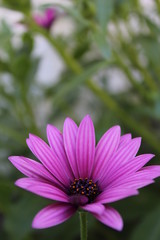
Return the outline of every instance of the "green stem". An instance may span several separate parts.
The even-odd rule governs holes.
[[[87,240],[87,213],[85,212],[79,212],[80,222],[80,228],[81,240]]]

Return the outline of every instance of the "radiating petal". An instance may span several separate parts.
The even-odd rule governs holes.
[[[154,180],[150,179],[142,179],[138,176],[134,177],[133,177],[129,179],[125,179],[127,180],[127,182],[123,182],[121,186],[122,188],[126,188],[131,189],[129,188],[135,189],[139,189],[151,184],[154,183]]]
[[[14,166],[21,172],[28,177],[35,178],[45,179],[50,180],[50,181],[55,182],[55,178],[51,175],[43,165],[31,159],[21,156],[10,156],[9,159]]]
[[[119,147],[121,147],[125,145],[130,141],[132,137],[130,133],[123,135],[120,137]]]
[[[78,129],[77,125],[75,123],[72,119],[68,118],[67,117],[64,123],[63,132],[63,138],[65,150],[69,162],[72,170],[75,177],[76,178],[80,177],[79,176],[77,164],[76,157],[76,140]]]
[[[87,115],[81,122],[78,130],[76,146],[76,152],[78,168],[80,177],[84,178],[87,177],[89,178],[91,174],[94,162],[95,148],[95,137],[94,126],[90,116]]]
[[[52,174],[62,183],[67,186],[69,185],[70,181],[68,178],[68,177],[65,172],[65,170],[62,164],[53,151],[42,139],[34,135],[30,134],[29,136],[29,140],[27,141],[27,145],[29,141],[29,145],[28,145],[30,149],[33,153]]]
[[[143,167],[147,162],[151,160],[154,156],[153,154],[142,154],[144,155],[140,155],[132,159],[125,164],[123,165],[118,169],[117,170],[114,174],[110,175],[110,177],[108,177],[107,182],[107,186],[112,182],[115,180],[117,181],[120,177],[124,176],[124,178],[134,173]]]
[[[50,199],[64,202],[68,202],[68,196],[60,189],[55,186],[52,185],[47,182],[44,182],[36,179],[28,178],[22,178],[20,179],[19,179],[15,182],[16,186],[20,187],[26,190],[36,194],[43,197]]]
[[[110,188],[103,191],[98,197],[97,195],[96,202],[97,202],[102,204],[114,202],[125,198],[131,196],[137,195],[138,193],[139,192],[135,189],[129,189],[121,187],[118,188],[114,187],[115,188]]]
[[[105,209],[104,205],[99,203],[92,203],[88,204],[80,207],[84,210],[92,213],[99,214],[103,214],[103,213]]]
[[[104,167],[107,167],[108,163],[109,160],[116,151],[119,144],[120,136],[120,128],[119,126],[115,126],[111,128],[110,128],[102,137],[98,143],[96,148],[95,157],[94,169],[93,170],[92,177],[94,181],[98,178]]]
[[[28,147],[32,153],[36,156],[36,151],[35,153],[33,145],[29,138],[27,138],[26,141]]]
[[[70,166],[65,152],[63,140],[63,136],[59,130],[55,127],[52,125],[48,124],[47,127],[47,135],[48,141],[51,147],[56,154],[58,158],[62,164],[64,169],[65,169],[66,173],[69,178],[69,179],[73,180],[74,179],[72,171]]]
[[[159,177],[160,177],[160,165],[151,165],[153,166],[148,166],[144,167],[139,171],[136,173],[139,175],[143,178],[143,177],[147,177],[153,179]]]
[[[93,214],[93,216],[95,216],[99,221],[108,226],[114,229],[121,231],[123,227],[123,222],[122,218],[118,212],[113,208],[109,206],[107,206],[106,205],[104,213],[100,215],[96,214]]]
[[[76,208],[75,208],[71,205],[63,203],[55,203],[46,207],[39,212],[35,217],[32,223],[32,227],[34,228],[41,229],[51,227],[59,224],[65,221],[71,217],[76,211]]]
[[[101,172],[101,176],[100,180],[102,189],[107,186],[109,180],[112,175],[123,165],[130,160],[134,158],[138,151],[140,146],[141,140],[141,138],[136,138],[132,140],[124,147],[119,148],[115,154],[114,154],[112,158],[109,159],[107,167],[103,168],[103,169]]]
[[[158,166],[148,166],[143,168],[141,168],[143,169],[133,174],[126,176],[122,176],[115,180],[113,182],[109,184],[108,188],[116,188],[114,187],[121,188],[125,188],[132,189],[130,188],[138,189],[148,185],[154,182],[153,179],[160,176],[160,167]]]

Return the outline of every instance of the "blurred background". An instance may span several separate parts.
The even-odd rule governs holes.
[[[160,53],[160,0],[142,0],[65,0],[61,1],[31,0],[0,0],[0,240],[44,240],[54,239],[79,240],[79,223],[78,214],[68,221],[51,229],[41,230],[32,230],[31,225],[33,217],[42,207],[51,202],[14,186],[14,181],[22,176],[8,161],[8,155],[21,155],[33,157],[27,148],[25,140],[30,132],[46,139],[46,124],[50,123],[62,130],[64,120],[68,115],[78,123],[88,112],[94,121],[97,141],[108,128],[116,124],[121,125],[122,134],[131,132],[133,137],[142,136],[142,145],[139,153],[152,153],[157,154],[151,164],[160,164]],[[89,239],[112,240],[160,240],[160,180],[156,180],[155,184],[140,190],[140,195],[123,200],[113,204],[123,217],[124,221],[124,230],[119,233],[105,226],[88,215]]]

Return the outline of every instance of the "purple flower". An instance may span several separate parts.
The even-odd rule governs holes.
[[[50,28],[53,22],[56,18],[56,10],[53,8],[47,8],[44,13],[43,15],[35,14],[33,17],[36,23],[40,26],[47,29],[51,29]]]
[[[72,119],[68,118],[64,121],[63,134],[55,127],[51,125],[47,125],[47,136],[49,145],[40,138],[30,133],[27,142],[28,146],[34,155],[39,159],[41,163],[22,156],[12,156],[8,158],[17,169],[27,176],[16,181],[16,185],[24,189],[57,202],[50,205],[41,210],[34,218],[32,226],[35,228],[45,228],[57,225],[67,220],[79,209],[87,211],[104,224],[117,230],[122,230],[123,226],[123,221],[119,213],[113,208],[109,204],[121,199],[138,194],[138,189],[153,183],[153,179],[160,176],[160,166],[143,166],[153,158],[154,154],[145,154],[136,156],[141,143],[141,138],[131,138],[131,134],[120,136],[120,126],[115,126],[109,129],[101,138],[96,147],[94,126],[90,117],[86,116],[81,122],[79,128]]]

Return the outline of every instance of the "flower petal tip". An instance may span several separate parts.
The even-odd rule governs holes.
[[[46,130],[47,136],[48,136],[55,132],[55,131],[60,133],[60,132],[55,126],[51,124],[47,124]]]
[[[80,128],[81,124],[83,127],[84,125],[89,126],[94,129],[94,125],[91,117],[89,116],[91,115],[86,115],[82,120],[79,126]]]
[[[64,122],[64,126],[63,127],[67,125],[73,124],[76,125],[76,123],[69,117],[67,117]]]
[[[32,228],[37,229],[41,229],[42,227],[38,226],[40,225],[36,223],[38,222],[34,221],[34,220],[33,218],[32,224]]]
[[[11,163],[13,161],[15,156],[9,156],[8,158]]]
[[[122,231],[123,229],[124,223],[123,225],[123,220],[118,224],[120,225],[117,225],[115,229],[118,231]]]
[[[29,139],[35,139],[37,136],[31,133],[29,133]]]
[[[120,136],[121,134],[121,129],[119,125],[116,125],[110,128],[109,129],[107,132],[112,132],[112,134],[115,134]]]
[[[115,125],[113,128],[115,131],[120,132],[121,132],[121,127],[119,125]]]
[[[47,124],[47,125],[46,129],[49,130],[49,129],[55,127],[51,124]]]
[[[8,158],[10,162],[11,162],[14,166],[17,161],[18,163],[19,157],[19,156],[9,156]]]
[[[88,114],[83,118],[82,122],[85,118],[85,120],[91,120],[92,122],[92,119],[90,115]]]
[[[87,118],[91,119],[91,116],[88,114],[84,117]]]
[[[19,179],[15,181],[14,184],[16,186],[21,187],[21,184],[19,183],[20,181],[19,180],[21,179]]]

